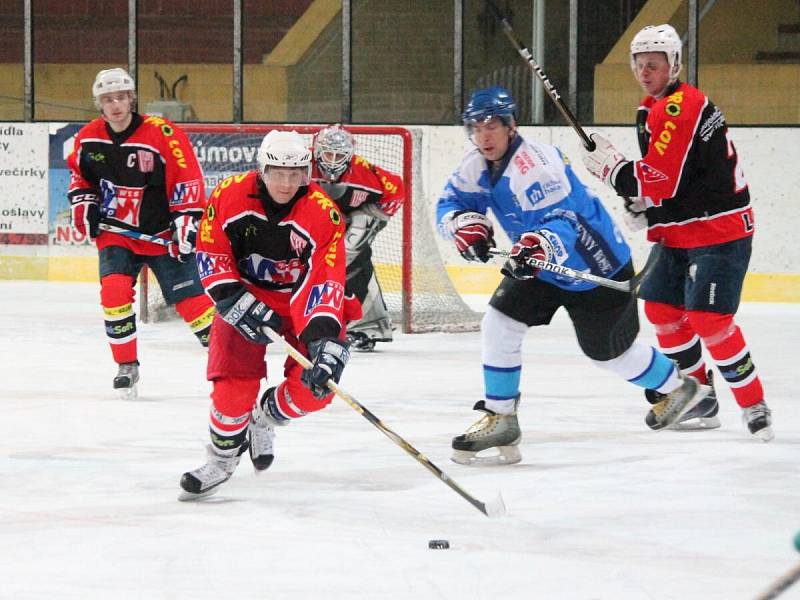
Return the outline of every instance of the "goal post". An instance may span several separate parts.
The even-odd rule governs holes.
[[[393,323],[407,333],[434,331],[457,331],[478,329],[480,315],[468,307],[450,281],[436,242],[434,221],[422,191],[421,147],[422,133],[419,129],[389,126],[344,125],[355,138],[355,154],[402,177],[406,193],[402,207],[372,243],[372,261]],[[204,174],[206,194],[210,194],[216,185],[231,175],[257,169],[256,153],[264,136],[271,130],[294,130],[301,134],[310,147],[314,135],[325,125],[211,125],[181,124],[182,129],[187,133]],[[144,278],[144,285],[140,285],[140,316],[155,320],[163,319],[165,307],[152,276]]]

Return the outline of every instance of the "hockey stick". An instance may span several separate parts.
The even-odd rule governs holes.
[[[487,3],[500,21],[504,32],[522,58],[533,72],[542,82],[546,91],[558,109],[569,124],[575,131],[581,139],[585,147],[590,151],[595,150],[595,144],[585,132],[558,92],[540,66],[535,60],[529,50],[515,34],[510,24],[493,0],[487,0]]]
[[[425,467],[435,476],[447,485],[485,515],[491,518],[502,516],[506,509],[502,497],[499,493],[494,501],[487,503],[481,502],[467,492],[438,467],[404,439],[387,426],[377,417],[351,395],[341,388],[334,381],[328,380],[327,385],[328,389],[348,404],[351,408],[357,412]],[[272,339],[282,341],[286,352],[306,370],[312,367],[311,361],[302,354],[271,328],[263,325],[262,330]]]
[[[800,565],[798,565],[782,576],[776,581],[763,593],[756,597],[756,600],[771,600],[777,597],[800,579]]]
[[[564,266],[533,258],[527,258],[527,263],[538,269],[552,272],[556,274],[578,280],[588,281],[597,285],[627,293],[635,293],[638,287],[651,273],[660,255],[662,246],[657,244],[651,251],[643,269],[628,280],[624,281],[614,280],[572,269]],[[505,250],[490,248],[489,253],[496,256],[510,257],[511,253]]]
[[[99,223],[99,229],[105,231],[119,234],[130,238],[139,240],[164,246],[168,248],[174,244],[173,241],[147,234],[123,228],[105,223]]]

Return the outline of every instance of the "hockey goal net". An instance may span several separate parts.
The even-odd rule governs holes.
[[[356,139],[355,153],[377,165],[401,175],[406,188],[406,200],[401,209],[378,235],[372,244],[373,261],[386,304],[395,326],[401,326],[404,332],[476,330],[481,316],[467,306],[450,281],[436,243],[433,218],[423,194],[420,161],[422,131],[390,126],[346,126]],[[313,135],[323,126],[235,125],[182,125],[190,139],[204,174],[206,193],[210,193],[218,183],[230,175],[256,169],[256,151],[267,132],[273,129],[298,131],[311,146]],[[175,310],[166,306],[155,281],[145,273],[140,288],[140,315],[143,320],[160,320],[171,318]]]

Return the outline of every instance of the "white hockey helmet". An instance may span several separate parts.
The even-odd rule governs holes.
[[[334,183],[349,167],[354,153],[355,141],[351,133],[338,124],[334,124],[319,131],[316,135],[314,141],[314,158],[317,166],[324,179]]]
[[[103,94],[123,91],[127,91],[131,93],[133,99],[135,99],[135,83],[132,77],[122,68],[111,68],[113,69],[102,70],[98,73],[92,87],[92,93],[95,104],[99,109],[99,97]]]
[[[682,67],[682,41],[675,29],[669,23],[655,26],[646,26],[636,34],[631,42],[630,51],[631,69],[636,71],[635,55],[639,53],[648,52],[661,52],[665,53],[670,69],[670,84],[677,79]]]
[[[271,130],[263,139],[257,153],[257,161],[262,178],[268,166],[296,168],[305,168],[307,177],[310,177],[311,161],[311,152],[301,136],[295,130],[289,131]]]

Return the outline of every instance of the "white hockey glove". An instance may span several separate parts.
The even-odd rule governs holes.
[[[592,133],[589,138],[597,145],[594,150],[590,151],[584,146],[581,147],[582,157],[587,170],[606,184],[613,189],[617,173],[623,164],[628,162],[624,155],[617,150],[608,139],[596,133]]]
[[[493,227],[491,221],[484,215],[478,212],[467,211],[454,214],[446,227],[453,236],[456,246],[462,257],[469,261],[475,261],[488,262],[491,258],[488,250],[495,247],[493,236]]]
[[[624,197],[624,209],[623,218],[628,228],[632,231],[639,231],[647,227],[647,220],[646,211],[647,207],[646,198],[642,197]]]

